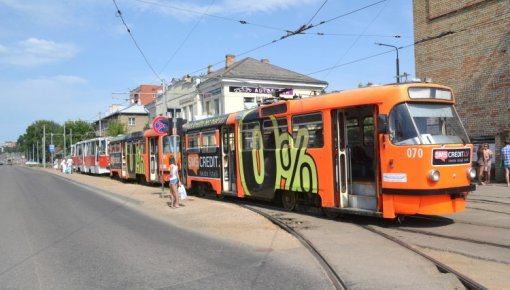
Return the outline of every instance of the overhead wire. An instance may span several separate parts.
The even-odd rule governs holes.
[[[205,16],[205,14],[203,14],[198,21],[197,21],[181,43],[176,49],[170,57],[165,63],[161,69],[160,72],[161,74],[164,70],[173,59],[176,55],[181,49],[189,38],[193,33]],[[209,10],[215,1],[216,0],[212,0],[207,9],[206,8],[206,12],[209,11]]]
[[[455,31],[450,30],[441,32],[433,36],[423,38],[414,42],[410,44],[399,47],[397,48],[400,50],[415,46],[416,45],[441,38],[458,33],[467,31],[471,29],[476,28],[480,26],[495,23],[501,21],[500,17],[510,14],[510,10],[498,16],[498,19],[492,19],[489,21],[485,21],[474,24],[460,29]],[[371,55],[340,64],[321,69],[307,74],[305,75],[311,75],[319,73],[324,71],[329,70],[348,65],[360,62],[376,57],[386,54],[394,52],[394,50],[392,49],[387,51]]]
[[[309,25],[313,20],[328,1],[329,0],[325,0],[323,3],[318,9],[308,22],[307,25]]]
[[[335,63],[336,66],[341,61],[345,58],[345,57],[358,42],[361,37],[361,35],[363,35],[377,19],[388,5],[389,3],[389,1],[385,3],[385,4],[377,13],[374,18],[370,21],[364,29],[362,33],[356,37],[356,38],[353,42],[348,48],[345,52]],[[331,71],[325,74],[327,75],[324,77],[328,77]]]
[[[287,35],[282,36],[279,38],[263,44],[238,54],[235,56],[241,56],[257,50],[283,40],[289,37],[299,34],[303,34],[307,30],[312,28],[338,19],[352,14],[369,8],[389,0],[381,0],[370,4],[356,9],[330,19],[322,21],[315,25],[309,24],[305,24],[296,30],[292,31],[287,30]],[[194,74],[207,69],[207,67],[203,67],[196,70],[189,74]],[[327,1],[325,1],[321,7],[317,10],[316,14],[321,10],[324,5]],[[221,64],[224,61],[218,61],[212,65]],[[315,14],[311,19],[310,22],[315,18]],[[136,0],[139,1],[145,1],[143,0]]]
[[[153,73],[159,80],[163,81],[161,77],[159,75],[155,70],[148,60],[145,54],[134,37],[130,29],[124,19],[122,15],[122,13],[116,2],[116,0],[112,0],[117,10],[117,15],[122,21],[125,27],[133,42],[145,61],[147,65]]]
[[[270,26],[268,25],[255,23],[244,20],[231,18],[230,17],[220,16],[217,15],[185,8],[175,6],[168,4],[160,3],[152,1],[144,0],[133,0],[135,1],[151,5],[170,8],[172,9],[199,15],[229,21],[238,23],[244,25],[250,25],[259,27],[267,29],[282,31],[287,31],[286,29]]]

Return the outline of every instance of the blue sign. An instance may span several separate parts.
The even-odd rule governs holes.
[[[55,149],[55,145],[54,144],[50,144],[49,147],[49,152],[54,153]]]

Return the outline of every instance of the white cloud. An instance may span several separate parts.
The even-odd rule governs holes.
[[[32,67],[57,62],[61,60],[72,58],[77,53],[77,49],[73,44],[63,43],[59,43],[52,41],[34,38],[30,38],[10,47],[4,46],[0,46],[0,63],[18,66]]]
[[[240,14],[245,15],[260,12],[270,12],[304,5],[315,4],[319,2],[319,0],[245,0],[241,1],[237,0],[225,0],[221,3],[212,5],[201,5],[189,3],[188,1],[175,1],[171,2],[158,0],[145,1],[139,0],[136,5],[138,8],[144,11],[157,11],[164,14],[171,15],[182,20],[185,19],[191,18],[195,19],[197,14],[201,13],[205,13],[213,15],[222,16]],[[154,9],[155,5],[159,9]]]

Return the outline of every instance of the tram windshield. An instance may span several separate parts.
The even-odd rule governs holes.
[[[464,144],[469,143],[469,139],[453,105],[445,104],[417,103],[402,103],[393,108],[389,116],[390,136],[391,142],[397,145],[428,144]]]
[[[179,152],[180,148],[179,144],[180,142],[180,136],[176,135],[172,135],[170,136],[164,136],[163,139],[163,153],[166,153]]]

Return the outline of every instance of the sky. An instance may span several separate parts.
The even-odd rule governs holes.
[[[399,47],[400,73],[407,72],[412,79],[415,73],[414,56],[412,0],[153,0],[0,0],[0,144],[6,141],[16,141],[33,122],[40,120],[50,120],[61,124],[69,120],[81,120],[92,122],[105,115],[110,104],[126,104],[127,93],[142,84],[160,84],[188,74],[196,76],[206,73],[208,64],[216,71],[224,66],[226,54],[235,54],[238,61],[248,56],[257,59],[269,59],[270,63],[330,83],[325,91],[342,90],[356,87],[361,83],[385,84],[395,82],[396,68],[396,49],[374,43],[382,43]],[[306,27],[300,34],[296,33],[301,27]]]

